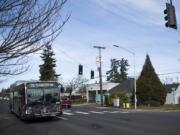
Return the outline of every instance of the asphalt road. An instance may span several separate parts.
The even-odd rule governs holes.
[[[64,115],[55,119],[45,119],[33,120],[26,122],[20,120],[14,115],[9,113],[8,105],[8,101],[0,101],[0,135],[180,135],[180,112],[130,112],[112,108],[105,108],[89,106],[75,106],[70,110],[64,110]]]

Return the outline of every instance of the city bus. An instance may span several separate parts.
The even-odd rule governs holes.
[[[18,116],[22,119],[36,118],[45,117],[54,117],[60,115],[62,115],[62,108],[60,96],[61,91],[63,88],[64,87],[60,84],[54,81],[17,81],[17,82],[11,85],[10,88],[10,111]]]

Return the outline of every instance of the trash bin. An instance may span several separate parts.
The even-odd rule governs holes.
[[[116,107],[120,107],[120,100],[118,99],[113,99],[113,106]]]
[[[126,103],[123,103],[123,107],[125,110],[126,106]]]
[[[130,107],[130,103],[126,103],[126,108],[129,109]]]

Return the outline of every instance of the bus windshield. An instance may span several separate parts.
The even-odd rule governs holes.
[[[59,102],[60,98],[59,92],[60,94],[60,92],[58,88],[47,88],[49,89],[44,89],[44,99],[45,103],[54,103]]]
[[[29,105],[42,104],[46,104],[59,102],[60,98],[59,92],[60,94],[60,92],[58,88],[32,88],[34,89],[30,88],[32,89],[27,89],[27,100]]]

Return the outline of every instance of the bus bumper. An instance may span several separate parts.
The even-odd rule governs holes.
[[[28,119],[29,118],[37,118],[50,117],[54,117],[59,116],[63,114],[61,110],[60,112],[56,112],[42,113],[38,113],[30,114],[26,114],[26,118]]]

